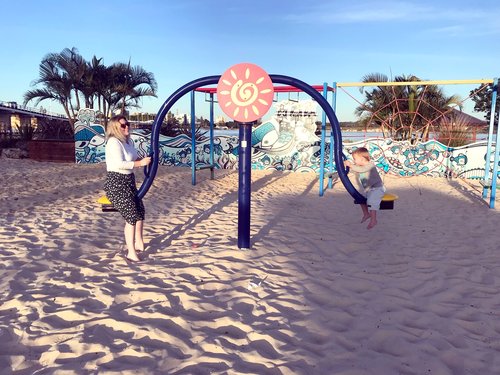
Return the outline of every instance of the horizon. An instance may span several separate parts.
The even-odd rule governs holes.
[[[130,62],[153,73],[158,83],[158,98],[143,98],[139,112],[156,113],[170,94],[186,83],[201,77],[221,74],[232,65],[246,61],[255,63],[271,74],[281,74],[297,78],[312,85],[337,82],[360,82],[366,74],[381,73],[390,77],[413,74],[424,80],[491,79],[498,76],[499,53],[495,46],[500,35],[500,26],[497,21],[500,14],[500,4],[492,0],[485,0],[475,3],[446,0],[436,4],[432,1],[361,1],[354,4],[347,1],[324,1],[319,4],[307,4],[294,0],[284,6],[277,1],[256,1],[251,4],[222,0],[209,3],[198,0],[189,0],[174,4],[151,0],[139,5],[131,0],[102,2],[91,0],[83,6],[56,0],[49,3],[29,1],[22,3],[3,4],[4,13],[20,16],[5,18],[0,26],[3,35],[13,36],[3,40],[0,59],[4,64],[0,72],[0,101],[23,103],[23,95],[38,76],[39,64],[45,55],[75,47],[87,61],[95,55],[107,65],[117,62]],[[353,109],[357,104],[350,96],[356,96],[358,89],[353,89],[337,98],[337,113],[340,121],[354,121]],[[460,94],[464,99],[477,85],[446,86],[446,95]],[[172,107],[172,112],[189,113],[189,97],[184,97]],[[50,112],[64,113],[54,102],[43,101],[36,108],[44,107]],[[473,102],[466,105],[465,112],[477,117],[483,117],[481,113],[473,112]],[[197,95],[196,107],[205,112],[202,95]],[[80,25],[73,20],[76,13],[84,22]],[[51,14],[58,14],[57,22],[50,22]]]

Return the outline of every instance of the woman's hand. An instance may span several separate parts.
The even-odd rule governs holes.
[[[149,157],[142,158],[144,159],[138,160],[135,162],[137,163],[136,165],[137,167],[141,167],[149,165],[151,162],[151,157],[147,156]]]
[[[142,159],[141,158],[142,166],[146,166],[150,164],[151,162],[151,157],[147,156],[149,157],[146,157]]]

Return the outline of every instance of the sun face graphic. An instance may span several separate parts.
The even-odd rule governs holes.
[[[217,95],[219,104],[224,113],[233,119],[240,122],[251,122],[256,120],[263,116],[268,111],[272,104],[274,93],[273,83],[268,75],[263,69],[256,65],[248,63],[241,63],[233,66],[226,70],[219,80],[217,88]]]

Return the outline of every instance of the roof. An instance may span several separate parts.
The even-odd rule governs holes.
[[[454,108],[450,113],[454,114],[455,120],[456,120],[460,121],[470,126],[487,126],[488,124],[486,120],[482,120],[478,118],[461,111]]]

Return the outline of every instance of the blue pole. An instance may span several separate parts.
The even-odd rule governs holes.
[[[485,166],[485,172],[483,181],[484,183],[483,189],[483,193],[482,197],[487,198],[488,191],[493,183],[493,177],[491,183],[489,183],[490,177],[489,178],[490,168],[490,158],[492,147],[493,136],[494,128],[494,121],[496,110],[496,103],[498,87],[498,78],[495,78],[493,82],[490,115],[488,138],[486,155]],[[498,128],[497,133],[498,135]]]
[[[210,138],[210,156],[209,160],[211,173],[211,179],[214,179],[214,94],[210,92],[210,130],[209,134]]]
[[[238,202],[238,248],[250,249],[250,223],[251,193],[251,157],[252,149],[251,145],[252,123],[241,123],[239,127],[239,179]]]
[[[491,182],[490,202],[489,207],[492,208],[495,208],[496,192],[498,176],[498,169],[500,150],[500,127],[498,121],[497,122],[496,139],[495,146],[493,168]],[[495,79],[493,91],[495,95],[492,95],[492,100],[494,100],[492,105],[493,111],[490,120],[490,122],[492,117],[494,121],[496,111],[496,107],[493,103],[497,104],[496,103],[496,96],[498,89],[498,79]],[[489,166],[489,153],[488,155],[488,168]]]
[[[192,180],[192,185],[196,185],[196,142],[195,131],[196,133],[195,124],[195,90],[191,91],[191,152],[192,160],[191,158]]]
[[[324,192],[324,179],[325,157],[325,144],[326,138],[325,140],[326,126],[326,114],[323,109],[322,118],[321,133],[320,156],[320,165],[319,188],[319,196],[323,196]],[[323,97],[325,97],[325,93],[327,89],[327,83],[323,83]]]
[[[333,126],[330,128],[332,129],[330,135],[330,151],[329,155],[330,165],[330,175],[328,187],[331,189],[333,188],[333,176],[332,178],[333,170],[334,155],[333,152],[334,146],[333,141],[334,143],[333,132]],[[336,110],[336,102],[337,88],[337,84],[335,81],[333,84],[332,103],[332,107],[335,112]]]

